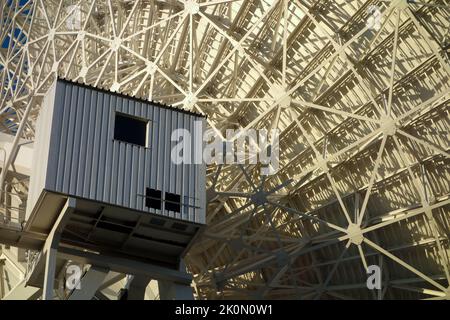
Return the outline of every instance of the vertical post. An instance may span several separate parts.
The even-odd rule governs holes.
[[[13,182],[6,179],[4,183],[5,184],[4,189],[4,198],[3,203],[5,210],[5,216],[6,220],[8,223],[11,222],[12,218],[12,214],[11,209],[12,206],[11,199],[12,201],[11,194],[12,189],[11,184]]]
[[[158,280],[158,288],[160,300],[194,300],[193,290],[190,284],[184,283],[177,283],[172,281],[162,280]],[[186,267],[182,258],[179,263],[178,269],[182,272],[186,272]]]
[[[98,267],[92,265],[88,271],[84,275],[80,280],[79,284],[80,284],[79,288],[74,288],[71,294],[67,300],[91,300],[95,295],[97,291],[104,281],[109,271],[109,268]]]
[[[145,295],[146,289],[151,280],[148,276],[135,275],[129,284],[128,291],[127,300],[145,300]]]
[[[53,300],[53,294],[55,275],[57,249],[50,247],[45,251],[45,271],[44,278],[43,297],[42,295],[43,300]]]
[[[4,283],[4,267],[5,261],[4,259],[0,259],[0,299],[2,299],[3,298],[5,294]]]
[[[66,202],[53,227],[48,236],[44,246],[43,252],[45,256],[45,269],[43,289],[43,300],[49,300],[53,299],[54,279],[55,281],[56,264],[57,248],[58,248],[62,232],[64,227],[70,218],[72,212],[76,206],[76,199],[69,197]]]

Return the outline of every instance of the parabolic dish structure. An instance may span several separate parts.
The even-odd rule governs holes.
[[[450,1],[304,0],[168,0],[101,0],[80,1],[32,0],[1,0],[0,49],[0,132],[14,136],[12,149],[5,152],[0,180],[2,193],[0,213],[4,219],[21,221],[27,196],[28,179],[6,174],[14,171],[16,146],[33,140],[36,119],[40,111],[42,98],[57,76],[99,87],[205,114],[210,128],[225,136],[226,129],[279,129],[279,169],[275,175],[261,176],[259,164],[235,164],[209,165],[207,171],[207,227],[186,255],[186,265],[194,277],[194,292],[198,299],[250,298],[262,299],[450,299],[449,249],[450,221],[449,110],[450,100]],[[378,266],[382,272],[381,290],[369,290],[366,283],[370,266]],[[10,205],[12,197],[22,205],[14,207]]]

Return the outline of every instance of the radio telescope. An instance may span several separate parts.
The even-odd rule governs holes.
[[[29,178],[17,155],[20,148],[33,142],[35,123],[41,109],[42,98],[57,76],[101,88],[206,114],[208,126],[224,137],[227,129],[279,129],[279,170],[273,175],[261,176],[259,164],[233,164],[209,165],[207,171],[207,226],[189,250],[184,262],[193,277],[194,292],[197,299],[450,299],[449,246],[450,222],[449,110],[450,100],[450,1],[362,0],[185,0],[95,0],[85,1],[1,0],[0,97],[1,133],[4,137],[0,182],[2,192],[0,233],[12,223],[24,224]],[[18,273],[17,278],[25,277],[28,257],[34,252],[10,246],[2,248],[3,272]],[[381,274],[379,288],[368,289],[368,279],[374,266]],[[2,296],[7,291],[2,278]]]

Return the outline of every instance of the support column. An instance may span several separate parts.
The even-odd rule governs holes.
[[[43,252],[45,260],[45,268],[43,289],[43,293],[42,300],[49,300],[53,299],[54,284],[55,278],[56,267],[57,249],[58,249],[62,231],[63,231],[64,227],[70,218],[70,215],[76,206],[76,199],[72,198],[68,198],[65,205],[62,210],[51,230],[44,245]]]
[[[172,281],[166,280],[158,280],[158,288],[159,292],[160,300],[194,300],[193,290],[189,283],[180,283]],[[186,272],[186,267],[182,259],[179,264],[179,272]]]
[[[180,284],[168,281],[158,281],[158,285],[160,300],[194,300],[193,291],[190,285],[184,284]]]
[[[5,294],[4,281],[4,267],[5,261],[4,259],[0,259],[0,299],[2,299],[3,298]]]
[[[94,266],[91,267],[82,278],[80,284],[80,289],[74,289],[68,300],[92,300],[95,294],[104,281],[109,271],[108,269]]]
[[[45,264],[44,283],[42,300],[53,300],[53,293],[55,276],[56,266],[56,260],[57,250],[51,247],[46,250],[45,255]]]
[[[151,280],[152,279],[147,276],[141,275],[135,275],[130,283],[128,288],[127,291],[127,300],[145,300],[145,295],[146,289]]]

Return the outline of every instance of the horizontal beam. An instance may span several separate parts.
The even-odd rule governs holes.
[[[58,250],[58,257],[75,261],[84,264],[89,264],[104,268],[121,273],[137,275],[145,275],[157,280],[164,280],[184,284],[190,284],[192,280],[192,276],[184,272],[172,269],[162,267],[147,263],[129,259],[104,255],[100,255],[90,252],[64,247],[60,247]]]

